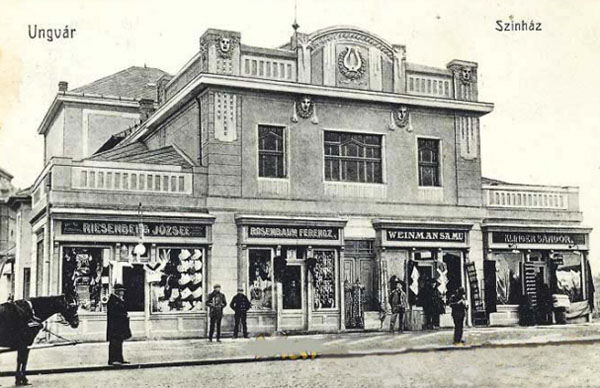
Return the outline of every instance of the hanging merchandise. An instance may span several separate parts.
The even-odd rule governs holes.
[[[335,255],[334,251],[326,250],[314,250],[314,257],[317,261],[314,265],[314,275],[313,279],[315,287],[314,292],[314,303],[315,309],[324,308],[335,308],[335,272],[334,268],[335,264]]]
[[[438,290],[442,297],[446,294],[447,290],[448,278],[447,276],[448,272],[446,264],[444,262],[438,261],[440,262],[437,262],[436,270],[437,274]]]
[[[147,270],[156,267],[154,271],[160,273],[160,281],[158,281],[157,286],[151,288],[153,301],[152,306],[153,312],[178,311],[194,311],[202,309],[203,281],[203,253],[202,249],[188,249],[158,248],[158,255],[159,260],[157,268],[156,265],[148,266]],[[169,301],[166,305],[162,301]]]
[[[420,275],[416,265],[414,265],[412,270],[411,277],[412,283],[411,281],[410,290],[416,295],[418,295],[419,291],[419,281]]]

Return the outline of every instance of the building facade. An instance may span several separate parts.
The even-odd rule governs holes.
[[[251,332],[329,332],[386,327],[390,284],[397,278],[410,294],[409,327],[421,328],[424,288],[431,280],[445,298],[461,286],[468,290],[471,324],[516,324],[524,305],[535,311],[542,288],[570,296],[570,319],[589,317],[589,230],[581,225],[577,188],[519,185],[485,179],[481,176],[480,119],[493,110],[493,104],[478,101],[477,63],[454,59],[443,69],[409,63],[405,46],[392,44],[369,32],[350,27],[333,27],[307,34],[295,31],[289,42],[275,49],[243,45],[240,32],[209,29],[200,38],[199,50],[175,76],[156,69],[132,68],[72,91],[63,83],[39,130],[46,138],[46,166],[32,187],[31,217],[31,280],[37,294],[77,293],[83,322],[76,331],[59,331],[85,339],[102,339],[105,328],[105,301],[116,281],[126,286],[134,336],[150,338],[206,336],[207,328],[206,296],[218,282],[229,299],[242,287],[253,303],[248,318]],[[231,330],[232,311],[226,310],[224,331]],[[452,324],[449,313],[441,315],[441,326]]]

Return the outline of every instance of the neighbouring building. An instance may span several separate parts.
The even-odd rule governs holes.
[[[30,221],[29,261],[18,270],[29,269],[30,295],[77,293],[83,324],[75,331],[56,326],[60,333],[86,339],[103,339],[105,329],[105,302],[114,282],[125,284],[134,337],[203,337],[207,331],[206,296],[218,282],[229,299],[241,286],[253,302],[248,317],[251,332],[330,332],[357,329],[380,329],[388,306],[390,280],[397,278],[410,294],[409,327],[419,329],[422,323],[423,287],[432,279],[445,298],[461,286],[468,290],[471,324],[517,324],[521,310],[538,311],[543,291],[569,295],[569,319],[590,319],[589,228],[583,227],[577,188],[510,184],[481,177],[480,119],[493,110],[493,104],[478,100],[478,64],[454,59],[441,69],[408,62],[406,48],[354,27],[331,27],[308,34],[295,31],[288,43],[274,49],[244,45],[240,32],[209,29],[200,38],[198,51],[175,76],[156,69],[134,67],[71,91],[64,82],[38,130],[46,138],[45,167],[31,188]],[[231,330],[232,311],[227,309],[223,330]],[[441,317],[441,326],[452,324],[449,311]]]
[[[13,297],[15,284],[14,275],[15,253],[15,240],[16,236],[15,227],[15,217],[8,204],[9,197],[18,190],[12,184],[13,176],[0,167],[0,303],[7,301]]]

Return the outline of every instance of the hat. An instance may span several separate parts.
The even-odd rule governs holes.
[[[213,287],[213,289],[220,288],[221,287],[220,284],[215,284]]]
[[[113,286],[113,290],[116,291],[120,290],[124,291],[127,289],[121,284],[118,283]]]

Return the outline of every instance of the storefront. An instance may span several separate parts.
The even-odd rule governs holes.
[[[131,320],[131,327],[134,337],[156,338],[205,336],[207,326],[205,303],[207,271],[210,267],[211,245],[211,226],[214,217],[204,214],[195,214],[190,217],[173,217],[149,214],[142,218],[122,216],[58,214],[53,217],[54,223],[54,249],[51,262],[51,277],[60,281],[52,283],[57,292],[74,293],[78,298],[81,324],[76,333],[70,329],[65,329],[64,334],[82,339],[99,340],[104,335],[106,328],[106,303],[114,285],[120,283],[126,287],[126,301]]]
[[[484,272],[486,288],[486,308],[490,316],[490,325],[539,324],[547,324],[561,322],[561,317],[554,312],[556,307],[565,307],[567,322],[587,321],[591,318],[590,301],[592,294],[591,276],[588,258],[588,245],[590,229],[580,228],[524,227],[496,225],[487,225],[484,230],[484,240],[487,255],[484,265]]]
[[[337,331],[343,328],[343,307],[341,302],[340,265],[343,254],[343,228],[346,221],[338,219],[286,218],[249,216],[238,215],[236,219],[239,235],[238,286],[243,288],[249,297],[252,307],[248,314],[249,331],[258,332],[325,331]]]
[[[408,328],[412,330],[422,330],[424,323],[424,308],[426,304],[431,305],[431,287],[435,287],[441,300],[447,305],[447,300],[460,286],[469,291],[466,269],[466,264],[469,260],[469,235],[472,224],[450,223],[441,224],[385,220],[374,220],[373,224],[377,232],[377,246],[380,282],[379,292],[383,310],[389,310],[388,297],[392,286],[399,282],[408,295],[409,305],[405,320]],[[449,307],[444,307],[439,322],[435,322],[435,326],[452,326],[452,321]],[[471,293],[467,291],[470,305]],[[383,326],[389,325],[387,319]]]

